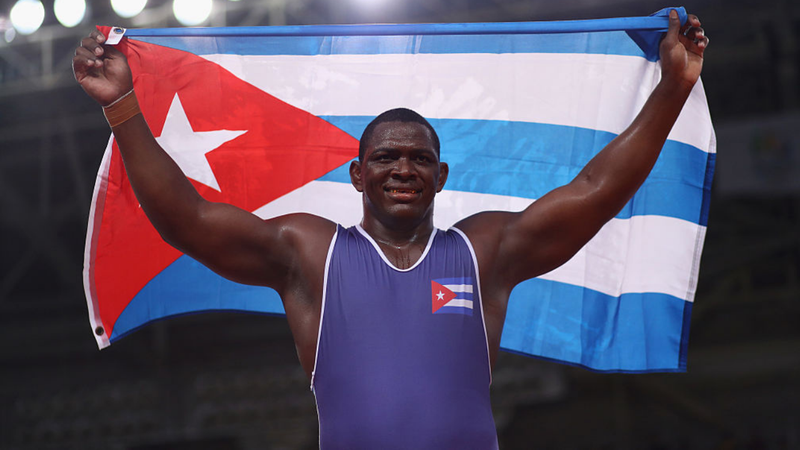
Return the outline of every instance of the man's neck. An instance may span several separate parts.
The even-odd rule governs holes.
[[[390,228],[376,220],[369,220],[365,217],[362,221],[361,226],[364,230],[379,246],[385,255],[394,266],[400,269],[407,269],[413,266],[423,254],[434,228],[431,220],[427,220],[417,226],[411,227],[394,227]]]
[[[402,247],[410,245],[421,244],[425,245],[434,229],[432,220],[425,220],[418,224],[407,226],[388,226],[376,220],[371,220],[366,216],[362,219],[361,226],[376,242],[386,245],[396,247]]]

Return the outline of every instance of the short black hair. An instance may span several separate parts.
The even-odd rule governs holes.
[[[369,123],[362,134],[359,144],[359,161],[362,161],[366,151],[366,144],[371,138],[376,127],[382,123],[391,122],[411,122],[418,123],[426,127],[430,131],[432,138],[435,152],[438,159],[440,156],[440,142],[437,133],[429,122],[422,116],[413,110],[406,108],[395,108],[382,113]]]

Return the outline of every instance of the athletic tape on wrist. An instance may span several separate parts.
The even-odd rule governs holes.
[[[133,89],[110,104],[102,108],[107,121],[112,128],[113,128],[125,122],[136,115],[141,113],[134,90]]]

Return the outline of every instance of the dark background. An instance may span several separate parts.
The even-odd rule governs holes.
[[[82,284],[84,238],[93,184],[109,132],[98,106],[85,96],[70,75],[73,48],[94,23],[152,27],[179,26],[171,14],[171,2],[150,0],[144,13],[134,20],[116,18],[107,1],[91,0],[89,17],[78,27],[68,30],[55,23],[51,1],[44,1],[48,13],[42,30],[7,43],[0,36],[0,449],[316,449],[316,408],[284,319],[242,314],[195,315],[154,324],[98,352],[89,324]],[[797,190],[769,187],[758,190],[719,189],[725,180],[726,131],[780,119],[799,129],[800,83],[800,7],[795,0],[735,1],[701,0],[684,6],[701,17],[710,40],[703,80],[720,142],[718,167],[694,311],[687,374],[606,375],[503,353],[494,373],[493,402],[502,449],[550,448],[589,449],[800,449],[800,198]],[[390,22],[473,22],[569,19],[645,15],[669,5],[646,0],[525,0],[393,0],[369,7],[352,0],[217,0],[210,26]],[[780,165],[791,172],[800,164],[798,141],[785,140]],[[7,16],[14,1],[1,0],[0,17]]]

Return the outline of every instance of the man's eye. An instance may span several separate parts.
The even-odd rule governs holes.
[[[431,160],[429,157],[425,156],[419,156],[415,159],[420,163],[427,163],[431,161]]]

